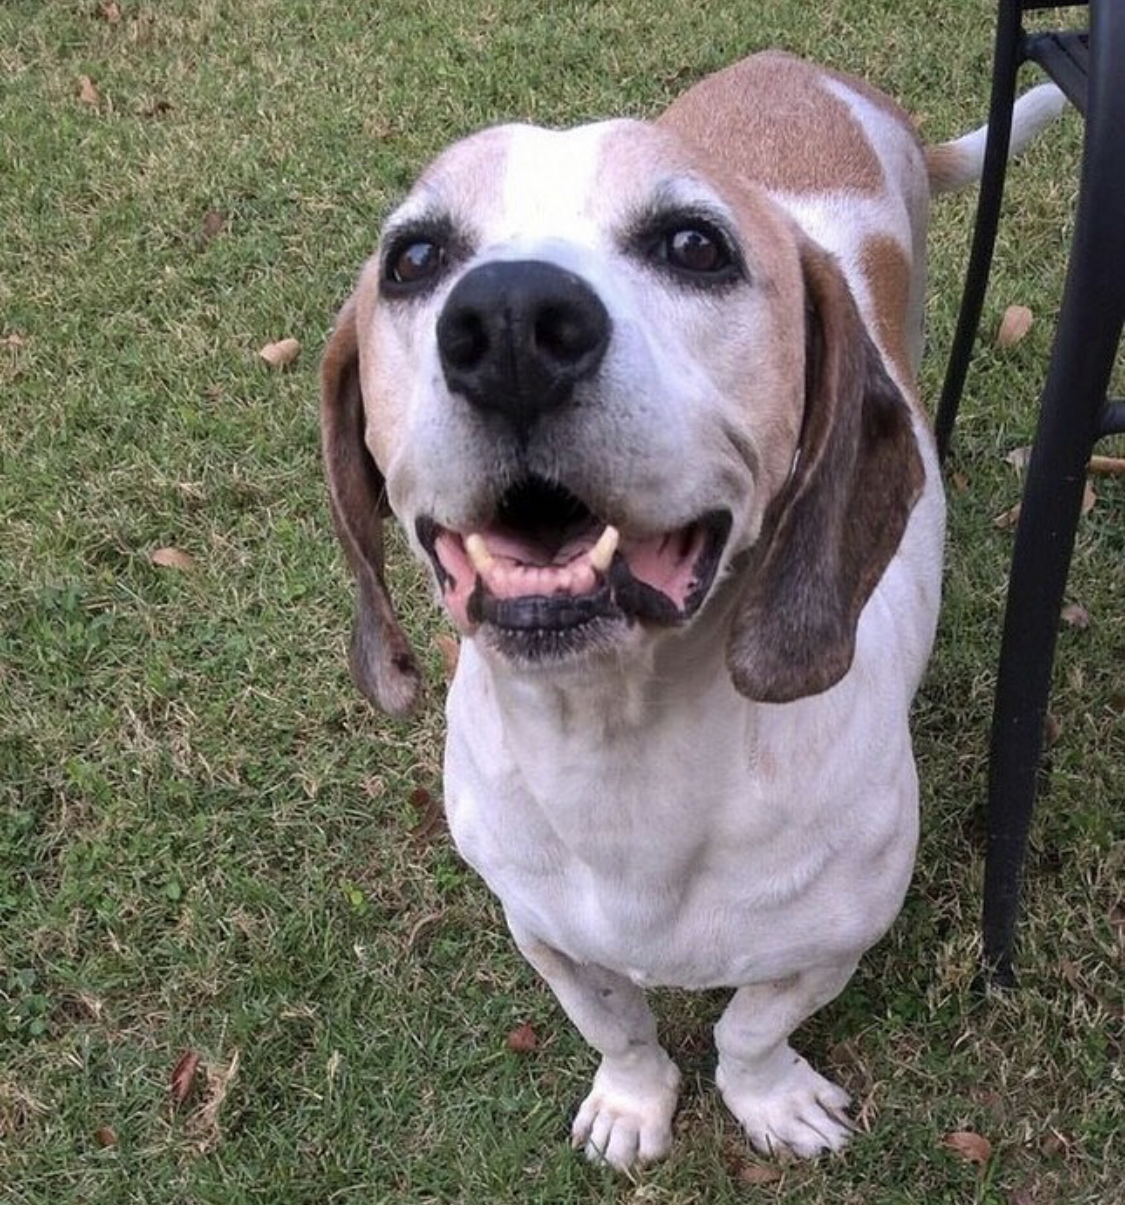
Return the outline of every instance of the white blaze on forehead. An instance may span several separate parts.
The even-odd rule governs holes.
[[[545,240],[571,240],[581,243],[596,241],[599,229],[604,227],[604,197],[599,221],[599,179],[604,140],[618,122],[604,122],[559,132],[528,126],[513,127],[505,161],[500,212],[488,224],[487,234],[490,240],[539,242]]]

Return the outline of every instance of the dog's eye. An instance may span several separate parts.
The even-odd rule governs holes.
[[[695,275],[711,275],[724,270],[731,265],[731,258],[727,249],[720,239],[705,229],[694,227],[686,227],[667,233],[661,250],[663,258],[674,268]]]
[[[418,285],[435,277],[443,268],[445,261],[445,250],[439,243],[425,239],[416,239],[394,247],[387,261],[386,279],[394,284],[407,286]]]
[[[709,288],[735,282],[745,276],[745,267],[736,244],[721,226],[705,217],[688,212],[659,213],[652,219],[643,223],[635,236],[633,245],[643,256],[687,285]]]

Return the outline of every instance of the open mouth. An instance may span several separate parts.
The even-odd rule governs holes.
[[[634,534],[609,525],[563,486],[531,477],[505,492],[491,521],[473,532],[456,532],[425,517],[418,519],[415,532],[432,560],[446,604],[456,625],[467,633],[487,624],[503,651],[532,660],[561,657],[607,634],[612,626],[639,620],[669,626],[684,622],[696,612],[711,588],[732,521],[728,511],[713,511],[680,528],[653,535]]]

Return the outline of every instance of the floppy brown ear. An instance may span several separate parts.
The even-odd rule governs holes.
[[[845,675],[853,659],[859,614],[897,548],[925,475],[904,397],[886,373],[881,356],[864,329],[848,286],[832,257],[809,245],[801,251],[806,293],[806,401],[798,460],[790,479],[767,510],[730,635],[726,658],[736,689],[753,700],[783,702],[824,691]]]
[[[421,680],[417,662],[395,614],[385,585],[382,521],[388,510],[383,477],[366,447],[354,299],[349,299],[338,315],[336,325],[322,361],[320,375],[320,408],[322,445],[334,526],[356,581],[356,612],[349,657],[352,676],[357,687],[372,703],[393,715],[407,715],[417,700]]]

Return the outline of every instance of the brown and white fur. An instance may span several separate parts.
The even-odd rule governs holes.
[[[444,799],[455,844],[501,899],[514,940],[602,1060],[572,1133],[588,1154],[622,1168],[666,1154],[680,1074],[659,1043],[645,987],[735,988],[716,1030],[719,1091],[757,1148],[809,1156],[840,1149],[849,1137],[848,1097],[791,1049],[789,1033],[839,992],[899,911],[915,857],[918,791],[907,716],[930,650],[939,603],[944,505],[932,440],[914,385],[921,347],[927,210],[932,192],[970,182],[980,171],[982,134],[924,149],[904,111],[868,85],[779,53],[763,53],[701,81],[654,122],[610,121],[561,132],[516,125],[489,129],[452,146],[431,165],[394,215],[338,322],[322,366],[322,425],[334,520],[358,584],[352,667],[358,685],[377,705],[401,715],[415,703],[419,672],[384,588],[381,519],[390,509],[402,523],[465,640],[449,697]],[[1059,93],[1044,87],[1016,107],[1015,149],[1060,109]]]

